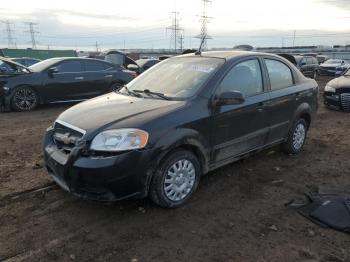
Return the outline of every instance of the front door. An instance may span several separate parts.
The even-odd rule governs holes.
[[[254,58],[240,62],[231,68],[220,83],[215,96],[219,97],[222,92],[239,91],[245,96],[245,100],[242,104],[236,105],[226,105],[218,107],[214,109],[212,131],[213,158],[216,163],[220,162],[262,146],[263,146],[267,137],[269,129],[269,123],[266,111],[266,104],[269,99],[268,93],[265,92],[264,85],[264,80],[262,72],[261,62],[258,58]]]
[[[57,68],[58,72],[48,75],[45,78],[43,85],[44,91],[47,98],[47,102],[51,102],[72,101],[80,100],[86,98],[81,95],[87,91],[88,81],[86,78],[83,67],[83,63],[79,59],[75,60],[66,60],[59,63],[55,66]]]

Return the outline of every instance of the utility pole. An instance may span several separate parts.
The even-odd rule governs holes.
[[[182,33],[179,37],[180,50],[183,51],[184,47],[183,49],[184,37]]]
[[[207,49],[207,39],[213,39],[207,33],[207,24],[210,22],[208,21],[214,17],[211,17],[207,16],[207,12],[208,4],[212,2],[211,0],[201,0],[203,4],[202,14],[200,16],[199,14],[201,26],[201,33],[194,38],[204,39],[202,47],[203,50]]]
[[[296,34],[296,30],[294,30],[293,39],[293,48],[295,45],[295,40]]]
[[[29,22],[25,22],[25,25],[26,23],[29,27],[29,30],[24,32],[31,34],[30,35],[31,37],[32,49],[36,49],[37,48],[36,44],[37,44],[35,37],[35,35],[39,33],[39,32],[34,29],[34,26],[38,25],[36,24],[38,23]]]
[[[8,44],[8,48],[12,48],[12,47],[16,48],[15,38],[13,36],[13,32],[14,32],[12,28],[10,28],[12,27],[10,26],[14,24],[12,23],[8,20],[4,21],[0,21],[0,22],[4,23],[6,27],[7,39]]]
[[[171,13],[173,14],[173,15],[172,24],[172,25],[167,27],[166,30],[171,30],[171,35],[170,47],[171,49],[171,44],[173,41],[174,45],[174,51],[177,52],[177,42],[179,41],[178,38],[178,32],[183,32],[184,30],[179,25],[179,12],[175,11]]]
[[[97,40],[95,43],[96,52],[99,52],[99,46]]]

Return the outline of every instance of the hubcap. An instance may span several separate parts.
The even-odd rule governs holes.
[[[194,166],[190,160],[183,159],[174,163],[168,170],[165,178],[164,185],[164,191],[168,199],[172,201],[179,201],[185,198],[191,191],[194,185],[195,181],[195,170]]]
[[[24,110],[29,110],[33,108],[36,104],[37,100],[37,98],[35,94],[32,90],[25,88],[17,91],[14,96],[14,102],[19,109]]]
[[[299,123],[296,127],[293,136],[293,145],[296,150],[299,150],[303,145],[305,138],[306,131],[305,130],[305,126],[303,124]]]

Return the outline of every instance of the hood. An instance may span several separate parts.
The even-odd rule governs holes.
[[[138,127],[138,125],[172,110],[184,104],[184,101],[175,101],[141,98],[114,93],[111,93],[80,103],[72,107],[61,114],[57,119],[84,130],[88,133],[93,132],[96,130],[105,129],[115,124],[123,122],[127,123],[125,127]]]
[[[289,54],[283,53],[278,53],[280,54],[276,54],[286,59],[294,65],[296,66],[298,63],[295,57],[295,56]]]
[[[6,72],[8,71],[2,72],[0,70],[0,77],[7,76],[5,77],[21,74],[23,73],[19,73],[20,70],[23,69],[27,71],[28,72],[33,72],[29,68],[24,66],[9,59],[3,58],[5,57],[0,57],[0,61],[6,64],[6,67],[11,69],[17,72]],[[0,66],[1,68],[1,64]]]
[[[327,83],[327,85],[328,85],[335,88],[349,88],[350,90],[350,77],[341,76],[341,77],[336,78]]]

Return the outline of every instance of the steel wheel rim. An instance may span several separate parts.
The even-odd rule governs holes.
[[[295,149],[299,150],[302,146],[304,143],[306,133],[305,128],[305,126],[303,124],[299,123],[296,127],[293,136],[293,145]]]
[[[186,159],[181,159],[176,162],[169,168],[165,177],[164,184],[164,191],[167,198],[172,201],[181,201],[189,195],[192,190],[195,183],[195,168],[192,162]]]
[[[37,102],[37,98],[34,92],[30,89],[24,88],[26,89],[21,89],[17,91],[14,95],[14,102],[17,107],[22,110],[29,110],[35,107],[35,106]]]

